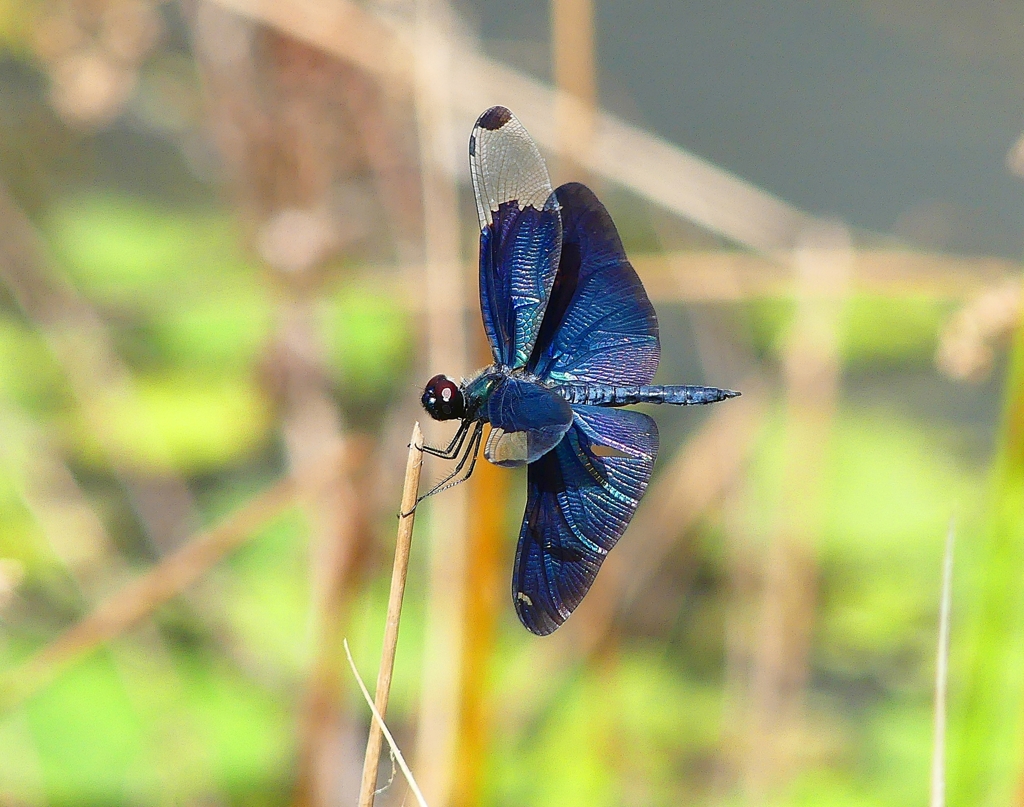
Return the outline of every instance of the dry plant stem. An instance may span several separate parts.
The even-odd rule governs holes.
[[[292,505],[311,475],[322,473],[323,464],[334,462],[330,456],[324,456],[303,476],[286,478],[252,499],[218,526],[199,534],[174,553],[168,555],[148,572],[123,588],[7,676],[0,685],[0,713],[9,710],[46,686],[64,669],[98,646],[112,640],[201,578],[216,563],[247,540],[257,529]]]
[[[934,719],[934,742],[932,762],[930,807],[945,807],[945,750],[947,707],[948,664],[950,641],[950,619],[952,591],[953,551],[955,536],[955,523],[951,520],[945,545],[936,672]]]
[[[343,640],[343,646],[351,670],[364,699],[371,710],[374,720],[374,725],[378,726],[387,741],[397,763],[415,796],[420,807],[427,807],[426,802],[411,771],[408,766],[401,751],[390,732],[381,714],[375,705],[369,694],[353,660],[347,640]]]
[[[382,720],[387,708],[394,665],[404,592],[406,581],[415,513],[415,507],[423,456],[422,452],[423,440],[418,421],[413,429],[406,469],[399,520],[382,655],[375,692],[375,707]],[[360,788],[359,807],[371,807],[374,800],[377,773],[382,741],[380,726],[374,721],[370,727]]]

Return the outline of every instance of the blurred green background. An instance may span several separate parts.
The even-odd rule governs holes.
[[[525,488],[524,474],[490,468],[419,509],[389,722],[433,805],[923,805],[928,803],[942,549],[952,519],[956,534],[947,785],[951,804],[1024,805],[1024,368],[1019,331],[1024,165],[1022,7],[1005,2],[643,3],[336,2],[9,0],[0,3],[0,803],[14,805],[355,805],[369,716],[339,649],[344,636],[366,681],[377,676],[405,450],[425,378],[470,372],[487,361],[475,298],[476,224],[464,150],[475,115],[490,103],[507,103],[540,139],[556,181],[584,177],[604,199],[660,314],[663,359],[658,381],[740,388],[745,396],[711,411],[656,411],[663,445],[649,496],[588,599],[553,638],[537,639],[518,625],[507,591]],[[723,197],[739,228],[669,206],[579,149],[599,140],[609,112],[737,183],[750,182],[804,224],[770,245],[743,242],[752,211]],[[565,122],[554,103],[514,106],[517,89],[465,74],[465,53],[578,96],[585,114]],[[412,803],[399,775],[377,804]],[[424,483],[444,469],[428,462]]]

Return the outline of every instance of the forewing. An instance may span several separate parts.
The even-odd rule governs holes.
[[[578,183],[568,183],[556,191],[562,218],[562,243],[559,265],[548,306],[527,368],[541,377],[557,381],[589,381],[614,384],[648,384],[654,376],[660,356],[657,317],[639,278],[628,261],[611,217],[592,191]]]
[[[518,545],[512,583],[513,597],[520,620],[532,632],[544,636],[558,628],[579,604],[591,586],[607,554],[625,530],[649,482],[658,449],[658,433],[655,421],[640,412],[574,405],[575,421],[557,447],[528,466],[528,497]]]
[[[505,107],[493,107],[480,115],[470,139],[470,168],[480,225],[480,293],[483,321],[496,363],[518,368],[525,366],[533,348],[557,268],[561,236],[561,224],[555,198],[545,164],[536,146],[520,122]]]
[[[488,399],[487,412],[492,430],[485,447],[485,457],[492,463],[507,467],[515,467],[535,461],[558,444],[573,422],[573,410],[566,401],[547,388],[521,379],[510,378],[503,381],[493,390]]]

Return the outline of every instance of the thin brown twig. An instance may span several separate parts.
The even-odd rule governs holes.
[[[255,497],[217,526],[197,535],[176,551],[168,555],[146,573],[124,587],[6,676],[0,686],[0,714],[10,710],[45,687],[69,666],[97,647],[112,640],[198,580],[216,563],[247,540],[258,528],[293,504],[312,475],[320,474],[329,457],[323,457],[310,465],[306,473],[285,478]]]
[[[415,513],[415,507],[423,456],[422,452],[423,440],[420,425],[416,422],[413,428],[403,489],[394,561],[381,662],[379,668],[375,693],[375,707],[381,721],[386,713],[396,653],[402,606],[408,568]],[[359,807],[372,807],[374,801],[377,773],[382,741],[380,725],[376,721],[370,725],[360,789]]]
[[[455,751],[451,756],[452,770],[448,807],[475,807],[485,800],[485,771],[492,732],[492,670],[498,638],[498,621],[504,601],[506,519],[511,477],[507,470],[489,462],[481,462],[466,484],[469,489],[464,581],[465,601],[463,609],[461,668],[458,679],[457,725]],[[474,353],[479,364],[490,361],[490,347],[483,332],[478,330]]]
[[[562,145],[556,173],[569,173],[578,180],[590,180],[581,164],[592,147],[596,101],[596,80],[594,34],[594,10],[592,0],[554,0],[550,5],[550,15],[553,69],[555,84],[559,91],[555,107],[557,134]],[[568,106],[564,101],[571,98],[576,102]]]

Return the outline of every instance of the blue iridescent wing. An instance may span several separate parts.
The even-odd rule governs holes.
[[[493,107],[480,115],[470,139],[470,168],[481,230],[480,245],[480,293],[483,321],[496,363],[516,368],[525,366],[535,343],[558,264],[561,226],[556,201],[544,162],[536,146],[520,122],[505,107]]]
[[[519,539],[512,582],[514,605],[524,626],[537,635],[547,635],[559,627],[582,600],[594,580],[605,557],[624,532],[648,484],[658,449],[658,431],[653,419],[639,412],[588,406],[572,406],[576,418],[559,445],[529,465],[527,503]]]
[[[533,462],[556,446],[573,423],[573,410],[567,402],[549,389],[521,379],[509,378],[501,382],[491,393],[487,402],[487,413],[492,429],[485,447],[485,456],[492,463],[506,467],[514,467]]]
[[[562,243],[559,266],[543,321],[527,367],[542,378],[554,381],[589,381],[620,385],[650,383],[656,371],[660,355],[657,317],[639,278],[627,259],[615,227],[606,209],[587,187],[578,183],[568,183],[555,191],[562,217]]]

